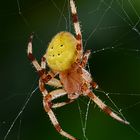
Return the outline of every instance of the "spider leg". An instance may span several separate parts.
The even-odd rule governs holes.
[[[44,70],[46,70],[46,59],[44,55],[41,59],[41,68]]]
[[[76,140],[76,138],[75,138],[66,132],[62,130],[62,129],[57,119],[52,110],[50,106],[51,102],[50,104],[51,96],[49,99],[49,94],[47,97],[46,95],[46,99],[44,96],[43,101],[43,103],[45,111],[47,112],[52,123],[57,131],[63,136],[71,140]]]
[[[45,83],[43,82],[41,78],[39,80],[39,88],[44,97],[48,95],[48,92],[45,87]]]
[[[62,96],[66,95],[67,94],[64,90],[60,89],[56,89],[58,90],[55,90],[49,93],[49,94],[52,98],[52,100],[53,100]],[[47,95],[48,95],[48,93],[44,86],[45,85],[41,79],[40,77],[39,82],[39,86],[40,90],[44,97]],[[68,99],[67,101],[59,103],[52,104],[52,108],[56,108],[61,107],[68,104],[72,103],[74,100],[72,100]],[[50,82],[54,79],[58,80],[55,78],[54,78],[50,80]],[[49,85],[56,86],[56,84],[54,85],[55,84],[51,84]]]
[[[58,90],[55,90],[49,93],[49,96],[51,96],[51,101],[55,99],[59,98],[65,95],[67,95],[67,92],[65,90],[61,89],[56,89]],[[62,107],[63,106],[71,103],[75,100],[68,99],[67,101],[53,104],[53,102],[51,107],[54,108]]]
[[[72,17],[73,22],[76,35],[77,43],[76,49],[78,53],[78,59],[81,59],[83,54],[83,49],[82,40],[82,36],[80,26],[80,24],[78,20],[78,16],[77,11],[74,0],[70,0],[70,5],[71,9]]]
[[[62,85],[60,81],[60,80],[57,79],[53,77],[52,79],[51,79],[47,82],[45,83],[51,86],[53,86],[57,88],[62,87]],[[46,59],[44,55],[41,60],[41,65],[42,71],[43,69],[45,73],[46,69]],[[52,72],[48,72],[48,75],[50,73],[51,76],[51,73]]]
[[[57,88],[62,87],[62,85],[60,81],[61,80],[55,79],[57,78],[52,78],[51,80],[46,83],[46,84]]]
[[[95,102],[101,110],[102,110],[107,114],[116,120],[125,124],[129,124],[129,122],[125,120],[124,120],[121,118],[108,107],[104,102],[100,99],[89,89],[88,88],[86,84],[83,86],[83,91],[85,96],[86,95],[87,96]]]
[[[76,138],[75,138],[66,132],[62,130],[62,129],[58,121],[51,108],[53,107],[53,105],[51,101],[62,96],[66,95],[67,93],[66,94],[65,90],[61,89],[55,90],[49,93],[47,91],[44,86],[44,84],[40,79],[40,84],[39,86],[41,91],[43,95],[43,103],[45,111],[47,112],[50,119],[56,130],[63,136],[71,140],[76,140]],[[66,103],[62,102],[63,103],[54,105],[54,109],[56,107],[60,107],[67,104],[67,101]]]
[[[89,84],[90,82],[90,84],[93,88],[94,89],[98,89],[99,87],[97,83],[91,78],[91,75],[88,71],[83,68],[85,68],[87,63],[88,63],[89,55],[90,57],[91,51],[89,50],[87,50],[84,54],[82,58],[82,60],[80,64],[80,65],[82,68],[82,74],[83,72],[82,76]]]
[[[89,57],[91,53],[90,49],[89,51],[88,49],[84,54],[82,58],[82,60],[80,64],[80,65],[83,69],[86,65],[88,61]]]
[[[69,100],[64,102],[58,103],[53,104],[52,107],[53,108],[58,108],[64,106],[73,102],[74,100],[69,99]]]
[[[27,51],[28,57],[34,66],[38,73],[41,78],[42,78],[43,82],[47,83],[48,81],[52,79],[55,75],[55,74],[51,72],[47,74],[45,72],[46,63],[45,65],[44,62],[45,64],[44,59],[43,57],[41,64],[43,66],[40,66],[38,62],[34,56],[32,52],[32,45],[33,35],[32,33],[29,39]]]
[[[72,101],[65,102],[59,103],[57,103],[53,105],[51,101],[55,99],[65,95],[67,94],[65,90],[61,89],[58,89],[53,91],[49,93],[47,91],[45,88],[45,84],[40,77],[39,82],[39,88],[43,95],[43,103],[45,111],[47,112],[50,119],[56,130],[63,136],[67,138],[72,140],[76,140],[76,138],[75,138],[66,132],[62,130],[62,129],[58,121],[51,108],[55,108],[60,107],[72,102]]]
[[[43,75],[44,72],[43,71],[41,67],[34,56],[33,57],[32,49],[32,45],[33,35],[32,33],[29,39],[27,51],[28,57],[34,66],[40,76]]]
[[[82,75],[83,79],[87,82],[85,83],[90,83],[90,85],[91,85],[93,89],[98,89],[99,87],[97,83],[93,81],[92,77],[91,79],[91,74],[86,70],[83,68],[82,69]]]

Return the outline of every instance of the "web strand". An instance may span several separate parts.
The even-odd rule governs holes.
[[[17,115],[10,126],[5,136],[4,135],[4,140],[6,140],[13,127],[18,119],[21,115],[25,109],[31,98],[36,91],[37,91],[38,87],[36,87],[31,93],[25,102],[19,113]],[[21,126],[21,121],[20,124]]]
[[[112,1],[110,3],[104,11],[104,12],[96,26],[93,30],[88,36],[85,42],[84,47],[85,48],[87,44],[88,41],[97,30],[102,22],[106,14],[109,10],[114,0],[110,0]]]
[[[89,107],[90,102],[88,102],[86,112],[85,118],[84,122],[83,119],[82,110],[80,106],[79,101],[77,101],[78,108],[80,116],[81,126],[82,128],[83,140],[88,140],[87,136],[86,135],[86,131],[87,119],[88,115]],[[89,99],[89,101],[90,101],[90,100]]]

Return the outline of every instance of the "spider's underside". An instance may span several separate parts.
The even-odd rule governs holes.
[[[30,39],[28,45],[28,49],[27,53],[29,58],[36,69],[40,77],[39,82],[39,88],[43,95],[43,105],[45,110],[48,114],[52,123],[57,131],[63,136],[67,138],[72,140],[76,140],[76,138],[64,131],[62,129],[57,119],[52,110],[52,108],[55,108],[63,106],[72,102],[80,96],[86,96],[88,97],[98,105],[105,113],[109,115],[113,118],[125,124],[129,124],[130,123],[125,120],[124,120],[117,115],[92,92],[92,88],[94,89],[98,87],[97,85],[92,79],[90,74],[85,68],[87,62],[91,51],[87,50],[83,55],[82,40],[82,36],[79,23],[76,9],[75,4],[73,0],[70,0],[70,4],[73,22],[76,36],[74,37],[71,33],[67,32],[61,32],[56,35],[51,41],[45,54],[42,58],[41,65],[39,64],[35,58],[32,53],[32,43],[33,35],[30,36]],[[60,97],[66,95],[67,95],[69,100],[65,102],[57,103],[53,104],[52,101],[53,100]],[[59,88],[49,93],[48,92],[45,87],[45,84],[46,84]],[[49,73],[46,70],[46,61],[50,69]],[[55,78],[56,75],[59,75],[59,79]]]

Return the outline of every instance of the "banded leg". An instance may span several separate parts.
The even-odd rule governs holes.
[[[83,90],[84,88],[83,92],[86,94],[83,94],[87,96],[95,102],[95,104],[97,104],[99,108],[103,110],[106,114],[110,116],[116,120],[125,124],[129,124],[129,122],[128,122],[125,120],[124,120],[121,118],[115,113],[104,103],[90,90],[88,89],[86,85],[84,85]]]
[[[80,26],[80,24],[78,20],[77,10],[75,5],[74,0],[70,0],[70,5],[71,9],[72,17],[73,22],[76,35],[77,43],[76,50],[77,48],[78,55],[78,59],[81,59],[83,54],[83,49],[82,40],[82,36]]]
[[[41,77],[39,80],[39,88],[40,90],[43,94],[43,96],[46,96],[48,93],[46,89],[45,88],[45,84],[49,84],[48,85],[58,88],[63,86],[62,85],[60,81],[58,79],[54,78],[53,78],[46,83],[43,82],[45,81],[42,81]]]
[[[46,59],[44,55],[41,59],[41,68],[44,70],[46,70]]]
[[[86,70],[83,68],[82,71],[82,76],[84,80],[88,83],[90,83],[90,85],[91,85],[93,89],[98,89],[98,87],[99,87],[97,83],[93,81],[92,77],[91,79],[91,74]]]
[[[62,130],[62,129],[58,121],[51,108],[52,106],[52,105],[51,101],[59,97],[63,96],[67,94],[65,91],[66,90],[60,89],[53,91],[43,98],[43,103],[45,111],[47,112],[52,123],[57,131],[63,136],[71,140],[76,140],[76,138],[75,138],[66,132]]]
[[[43,96],[44,97],[48,95],[48,92],[45,87],[45,83],[43,82],[41,78],[39,80],[39,88]]]
[[[58,122],[56,117],[51,109],[51,107],[57,108],[55,107],[60,107],[69,103],[71,102],[63,102],[58,104],[54,104],[54,107],[53,104],[50,102],[53,100],[62,96],[63,96],[67,94],[65,91],[66,90],[61,89],[55,90],[49,93],[47,91],[45,88],[44,84],[45,86],[45,84],[40,77],[39,83],[39,87],[41,92],[42,92],[43,96],[43,103],[45,111],[47,112],[52,123],[57,131],[63,136],[67,138],[72,140],[76,140],[76,138],[75,138],[66,132],[62,130],[62,129]]]
[[[55,90],[49,93],[47,91],[45,88],[44,84],[45,86],[45,84],[40,77],[39,83],[39,87],[41,92],[42,92],[43,96],[43,105],[45,110],[48,114],[51,121],[57,131],[63,136],[67,138],[72,140],[76,140],[76,138],[75,138],[66,132],[62,130],[62,129],[58,122],[56,117],[51,109],[51,107],[56,108],[56,107],[60,107],[72,102],[72,101],[67,102],[57,103],[53,105],[51,102],[53,100],[62,96],[66,95],[67,93],[66,94],[65,90],[61,89]]]
[[[53,86],[57,88],[62,87],[62,85],[60,81],[61,80],[59,80],[55,78],[54,79],[54,75],[52,79],[51,79],[46,83],[44,84],[47,84],[51,86]],[[42,71],[43,69],[45,73],[46,69],[46,58],[43,56],[41,60],[41,65]],[[47,73],[51,75],[51,72],[49,72]],[[56,74],[55,75],[56,77]]]
[[[49,93],[49,97],[51,100],[52,101],[55,99],[59,98],[63,96],[67,95],[66,91],[62,89],[59,89],[55,90]],[[58,108],[71,103],[75,100],[68,99],[67,101],[53,104],[54,103],[51,103],[51,107],[54,108]]]
[[[53,78],[45,84],[58,88],[62,87],[62,85],[60,81],[61,80],[55,79],[57,78]]]
[[[59,89],[55,90],[49,93],[49,96],[51,96],[51,101],[55,99],[59,98],[65,95],[67,95],[66,91],[62,89]],[[58,103],[52,104],[52,108],[56,108],[64,106],[73,102],[75,100],[68,99],[67,101]]]
[[[52,105],[52,108],[58,108],[64,106],[73,102],[74,100],[69,99],[69,100],[64,102],[56,103]]]
[[[32,45],[33,35],[32,33],[29,39],[27,51],[28,57],[34,66],[40,76],[42,76],[44,73],[42,70],[41,66],[39,64],[36,59],[33,55],[32,50]]]
[[[81,67],[85,68],[83,67],[86,67],[86,65],[88,61],[89,57],[91,53],[90,49],[89,51],[88,49],[84,54],[82,58],[81,65],[80,63]]]
[[[44,70],[44,68],[43,70],[34,56],[33,57],[32,49],[32,45],[33,35],[32,33],[29,39],[27,51],[28,57],[37,71],[40,77],[42,78],[43,82],[45,82],[46,83],[54,77],[54,74],[52,73],[46,74]],[[43,65],[45,64],[43,64],[42,63],[42,67],[46,67],[44,66]]]
[[[97,83],[93,81],[93,78],[92,80],[91,75],[87,70],[83,69],[82,68],[83,72],[83,78],[87,81],[89,82],[93,89],[98,89],[99,87]],[[84,66],[85,68],[88,61],[89,57],[91,53],[91,52],[92,51],[88,50],[84,53],[80,66],[84,68]]]

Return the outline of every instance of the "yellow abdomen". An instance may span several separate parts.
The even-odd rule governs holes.
[[[76,46],[77,42],[75,38],[71,33],[67,32],[61,32],[59,33],[55,36],[54,37],[50,43],[47,50],[46,55],[46,60],[48,64],[48,65],[52,70],[57,71],[64,71],[70,68],[72,63],[76,60]]]

